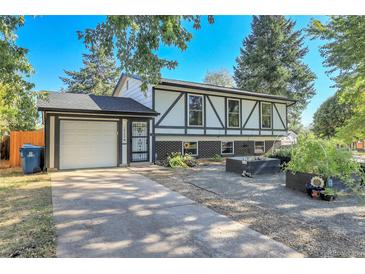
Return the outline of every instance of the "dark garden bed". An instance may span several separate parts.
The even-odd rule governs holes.
[[[306,184],[311,182],[312,178],[319,175],[308,173],[296,172],[294,175],[292,172],[288,171],[286,173],[286,187],[290,188],[290,189],[306,193],[307,192],[306,188]],[[335,177],[332,181],[332,188],[337,191],[343,191],[348,189],[344,183],[340,180],[336,178]],[[326,179],[325,181],[325,187],[326,185]]]
[[[251,175],[268,174],[272,174],[280,172],[280,160],[272,158],[256,157],[250,156],[252,157],[232,157],[226,159],[226,171],[235,173],[242,174],[243,172],[248,173]]]
[[[309,173],[296,172],[295,174],[287,170],[286,175],[286,187],[287,187],[293,190],[302,192],[307,193],[310,197],[314,198],[318,198],[329,201],[336,198],[335,192],[348,190],[345,184],[340,180],[335,178],[333,179],[325,179],[315,174]],[[316,186],[312,184],[312,179],[323,179],[323,186]]]
[[[295,174],[289,171],[287,171],[286,174],[286,187],[290,188],[290,189],[306,193],[306,184],[311,181],[311,180],[314,176],[318,176],[319,175],[308,173],[296,172]]]

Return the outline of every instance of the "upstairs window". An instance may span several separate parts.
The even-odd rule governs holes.
[[[203,126],[203,96],[199,95],[188,95],[188,104],[189,122],[189,126]]]
[[[261,128],[264,129],[271,129],[272,127],[272,104],[270,103],[266,103],[262,102],[261,105]]]
[[[240,121],[240,104],[239,100],[233,99],[228,99],[227,101],[228,119],[228,127],[232,127],[236,128],[239,127]]]

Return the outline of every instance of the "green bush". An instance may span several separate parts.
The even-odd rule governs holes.
[[[291,159],[292,148],[290,147],[285,147],[287,148],[283,148],[272,150],[269,151],[266,156],[270,158],[275,158],[280,160],[280,164],[282,168],[282,170],[285,166]]]
[[[270,150],[270,152],[267,156],[267,157],[274,158],[290,158],[291,156],[292,148],[290,147],[285,147],[287,148],[282,148],[274,150],[275,151]]]
[[[182,155],[178,152],[173,152],[175,153],[172,153],[168,156],[164,165],[168,167],[176,168],[177,167],[181,167],[185,168],[188,167],[192,167],[196,166],[197,162],[196,161],[192,156],[188,154]]]
[[[274,158],[283,159],[287,160],[284,162],[289,162],[291,158],[292,148],[293,147],[284,147],[286,148],[281,148],[273,150],[274,151],[270,150],[270,151],[266,156],[270,158]]]
[[[215,154],[212,159],[215,161],[223,161],[224,159],[225,158],[218,154]]]
[[[351,152],[345,149],[339,149],[336,147],[336,143],[330,140],[324,140],[309,134],[298,136],[298,142],[292,149],[291,156],[291,160],[287,165],[285,169],[294,173],[299,172],[318,174],[324,178],[334,177],[339,179],[348,187],[354,191],[358,191],[363,187],[362,183],[365,178],[365,175],[361,168],[360,164],[353,159]]]

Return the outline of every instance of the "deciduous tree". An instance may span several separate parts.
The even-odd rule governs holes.
[[[87,29],[83,32],[79,32],[79,37],[83,39],[87,47],[92,47],[93,44],[97,43],[108,53],[113,53],[115,49],[122,69],[128,74],[135,74],[139,76],[143,83],[142,90],[146,90],[148,84],[158,84],[161,78],[161,68],[175,69],[177,61],[163,58],[159,56],[158,51],[161,45],[170,46],[174,46],[184,51],[188,46],[188,42],[192,39],[192,34],[187,27],[192,24],[193,29],[200,29],[201,25],[201,16],[107,16],[105,22],[98,24],[95,29]],[[214,18],[208,15],[208,20],[211,24]]]
[[[325,59],[324,64],[328,69],[328,74],[332,75],[338,89],[341,102],[352,105],[353,114],[343,126],[338,129],[337,137],[347,142],[365,138],[365,43],[365,16],[331,16],[327,22],[323,23],[318,20],[312,20],[308,31],[312,38],[317,38],[327,41],[321,48],[321,54]]]
[[[222,67],[222,69],[215,71],[208,71],[205,76],[204,81],[204,83],[225,87],[234,87],[235,85],[233,78],[227,69],[223,69]]]
[[[24,24],[24,16],[0,16],[0,135],[11,130],[29,130],[35,127],[37,119],[37,112],[35,104],[38,93],[32,92],[33,84],[27,81],[25,77],[30,76],[33,70],[27,59],[27,49],[17,46],[16,43],[17,38],[16,34],[16,30]]]
[[[351,105],[345,103],[341,103],[340,99],[338,94],[335,95],[327,99],[318,109],[315,113],[313,119],[313,132],[319,137],[330,138],[335,136],[337,128],[342,127],[351,116],[352,112],[351,109]]]

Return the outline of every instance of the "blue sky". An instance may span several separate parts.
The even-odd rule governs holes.
[[[58,76],[64,76],[63,70],[78,70],[82,65],[82,54],[86,51],[82,41],[78,40],[76,31],[95,27],[97,23],[103,21],[104,16],[39,16],[35,17],[26,17],[25,26],[18,31],[18,44],[30,50],[28,56],[36,73],[30,78],[35,85],[37,90],[60,90],[62,83]],[[199,82],[203,81],[206,72],[226,67],[232,74],[235,60],[239,53],[243,38],[251,32],[251,16],[215,16],[215,23],[209,25],[204,17],[202,27],[199,31],[193,30],[193,38],[185,52],[172,48],[162,47],[159,51],[160,56],[179,61],[176,70],[162,70],[163,77]],[[305,43],[309,48],[309,52],[304,60],[316,75],[315,87],[317,92],[303,113],[301,118],[305,126],[311,123],[313,114],[323,101],[334,94],[335,90],[331,88],[332,82],[325,73],[325,69],[322,64],[323,59],[319,52],[319,46],[324,42],[306,39]],[[297,23],[296,28],[306,28],[312,16],[291,16]],[[326,17],[317,17],[324,21]]]

